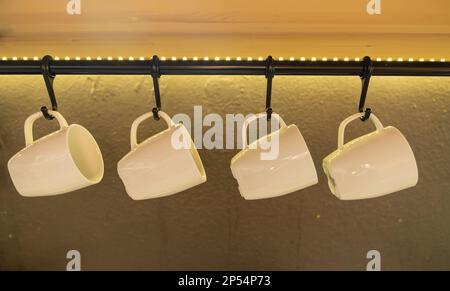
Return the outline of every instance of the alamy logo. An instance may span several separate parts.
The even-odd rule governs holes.
[[[67,14],[72,15],[76,15],[74,14],[80,15],[81,13],[81,0],[69,0],[67,6],[66,5],[66,10]]]
[[[367,8],[367,13],[370,15],[375,15],[373,14],[380,15],[381,13],[381,0],[370,0],[367,5],[366,10]]]
[[[172,120],[175,124],[182,123],[185,127],[189,134],[193,139],[196,149],[233,149],[237,148],[260,149],[261,151],[260,156],[261,160],[274,160],[278,158],[279,152],[279,134],[267,134],[268,124],[264,114],[248,114],[245,116],[242,114],[226,114],[225,120],[218,114],[214,113],[210,113],[203,116],[203,110],[202,106],[194,106],[194,120],[192,121],[189,115],[183,113],[179,113],[173,116]],[[172,134],[171,141],[173,149],[191,149],[191,140],[185,137],[183,130],[179,129]],[[273,113],[270,127],[271,133],[280,129],[280,123],[278,119],[278,114]],[[237,134],[237,143],[235,143],[235,127],[238,129]],[[209,127],[204,134],[202,129],[204,126]],[[254,141],[248,144],[246,130],[248,129],[248,141]],[[258,135],[266,137],[258,139]],[[193,128],[193,133],[191,130],[191,125]],[[242,131],[245,127],[245,133]],[[256,121],[259,121],[257,125]]]
[[[79,251],[77,250],[69,250],[66,255],[66,258],[71,260],[67,263],[66,268],[66,270],[69,271],[80,271],[81,269],[81,255]]]
[[[369,261],[367,264],[366,269],[368,271],[381,271],[381,255],[379,251],[377,250],[371,250],[367,252],[366,258],[370,260]]]

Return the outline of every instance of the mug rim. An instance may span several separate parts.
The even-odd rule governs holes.
[[[95,184],[99,183],[102,179],[104,175],[104,163],[100,148],[99,148],[98,144],[92,134],[84,127],[78,124],[70,124],[66,129],[68,130],[67,134],[65,138],[66,145],[68,149],[70,155],[70,159],[73,165],[78,171],[80,175],[81,176],[90,184]],[[95,148],[97,155],[100,159],[100,173],[94,176],[96,177],[94,178],[90,178],[85,175],[80,169],[80,168],[77,164],[74,159],[72,150],[69,143],[69,138],[70,132],[75,128],[77,128],[82,130],[84,134],[86,134],[92,144]]]
[[[178,124],[182,129],[185,135],[189,137],[190,144],[189,153],[189,158],[190,156],[192,162],[196,167],[198,171],[197,173],[199,174],[202,181],[203,182],[207,181],[207,179],[206,172],[204,168],[203,163],[193,140],[191,136],[184,125],[185,124],[179,123]],[[176,124],[175,127],[177,126]]]

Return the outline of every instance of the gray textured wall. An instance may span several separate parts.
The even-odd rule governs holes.
[[[153,106],[150,77],[134,76],[59,76],[55,82],[61,112],[70,123],[79,123],[89,129],[96,138],[103,153],[105,164],[105,176],[100,184],[68,194],[43,198],[23,198],[15,191],[6,168],[7,160],[24,146],[23,123],[26,117],[49,102],[41,76],[0,76],[0,269],[65,269],[65,254],[70,249],[81,250],[83,269],[138,269],[159,270],[238,269],[253,270],[365,269],[367,251],[373,249],[381,251],[383,269],[450,269],[450,156],[448,149],[450,142],[449,104],[450,83],[448,78],[373,78],[367,101],[384,124],[397,126],[408,139],[415,153],[419,169],[419,184],[414,188],[376,199],[346,202],[338,200],[330,194],[321,166],[321,159],[336,148],[338,122],[356,111],[360,83],[357,77],[278,77],[274,78],[273,107],[286,121],[299,126],[311,150],[319,175],[319,185],[279,198],[248,202],[241,198],[229,168],[230,160],[237,150],[200,150],[209,181],[185,192],[165,198],[135,202],[128,197],[116,172],[116,163],[129,149],[129,130],[132,120]],[[163,109],[170,114],[182,112],[192,114],[194,104],[203,104],[205,113],[259,112],[264,106],[265,81],[263,77],[165,77],[161,79]],[[355,122],[349,128],[349,139],[372,130],[370,124]],[[57,128],[56,123],[39,120],[34,127],[36,135],[41,136]],[[141,139],[163,128],[163,124],[149,121],[139,131]]]

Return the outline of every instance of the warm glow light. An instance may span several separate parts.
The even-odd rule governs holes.
[[[414,58],[402,59],[404,58],[397,58],[396,61],[401,62],[407,61],[410,62],[414,62]],[[27,61],[31,59],[35,61],[41,60],[36,56],[31,58],[24,56],[21,60]],[[429,61],[432,62],[440,61],[441,62],[446,62],[445,58],[438,59],[430,58]],[[392,62],[395,60],[390,57],[385,60],[388,62]],[[336,62],[339,61],[339,57],[333,57],[332,60]],[[7,61],[8,57],[4,56],[0,59],[3,61]],[[10,59],[16,61],[18,60],[18,56],[14,56]],[[220,57],[217,56],[213,58],[216,61],[221,61]],[[311,61],[313,62],[317,61],[317,57],[311,57]],[[144,61],[146,57],[140,56],[138,60]],[[133,56],[129,56],[128,60],[133,61],[135,60]],[[260,61],[264,61],[264,57],[258,57],[257,60]],[[323,61],[328,61],[328,57],[324,57],[320,59]],[[420,62],[425,62],[425,58],[421,58],[417,60]],[[64,60],[68,61],[72,59],[67,55]],[[177,57],[174,56],[170,58],[172,61],[176,61]],[[231,57],[228,56],[224,59],[227,61],[231,61]],[[342,58],[347,63],[350,59],[348,57]],[[377,62],[381,62],[382,58],[379,57],[375,59]],[[57,62],[61,59],[57,56],[53,57]],[[76,55],[75,60],[79,61],[82,58]],[[84,59],[91,61],[92,59],[89,55]],[[247,57],[247,61],[253,61],[253,57]],[[284,61],[284,57],[278,57],[278,61]],[[288,61],[295,61],[295,57],[290,57]],[[304,57],[300,57],[299,60],[302,61],[308,60]],[[121,61],[125,58],[119,55],[118,60]],[[185,55],[182,58],[183,61],[187,61],[188,59]],[[107,60],[111,61],[113,58],[108,55]],[[236,60],[241,62],[242,58],[241,57],[237,57]],[[204,57],[203,60],[208,61],[210,57]],[[162,56],[160,60],[165,61],[166,57]],[[194,56],[192,60],[197,61],[198,57]],[[356,61],[361,61],[358,57],[353,60]],[[102,60],[102,57],[97,57],[96,60]]]

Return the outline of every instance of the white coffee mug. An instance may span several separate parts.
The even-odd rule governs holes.
[[[266,113],[261,113],[245,119],[242,130],[242,136],[244,148],[231,160],[231,170],[234,177],[237,181],[239,185],[239,190],[242,197],[248,200],[269,198],[283,195],[317,184],[318,180],[316,170],[311,156],[305,141],[296,125],[291,125],[287,126],[281,117],[275,113],[271,114],[273,118],[278,120],[281,125],[279,129],[266,136],[260,138],[249,145],[247,142],[247,128],[249,123],[266,116]],[[263,153],[267,151],[267,146],[263,149],[262,144],[269,144],[272,142],[271,146],[278,146],[278,154],[272,158],[262,158]]]
[[[339,126],[338,139],[338,149],[326,157],[323,161],[323,169],[328,178],[328,184],[331,192],[341,200],[350,200],[372,198],[388,194],[415,186],[418,181],[418,171],[416,161],[412,150],[406,139],[399,130],[391,126],[384,127],[376,116],[372,113],[369,118],[376,127],[375,131],[355,139],[344,144],[344,134],[347,124],[354,120],[359,119],[365,113],[357,113],[344,120]]]
[[[165,113],[159,110],[159,116],[166,121],[168,128],[138,144],[136,136],[138,125],[145,120],[152,117],[153,113],[146,113],[136,119],[133,123],[131,129],[131,151],[119,161],[117,167],[118,173],[124,184],[127,192],[130,197],[135,200],[141,200],[166,196],[177,193],[200,184],[206,182],[207,178],[203,165],[196,148],[187,130],[183,124],[174,124],[170,117]]]
[[[65,119],[58,111],[48,111],[59,121],[60,129],[33,142],[33,122],[43,116],[41,112],[37,112],[26,119],[24,126],[26,147],[11,158],[8,163],[8,169],[14,185],[18,192],[23,196],[29,197],[54,195],[66,193],[92,185],[100,182],[104,173],[103,159],[99,148],[95,140],[88,130],[77,124],[68,125]]]

